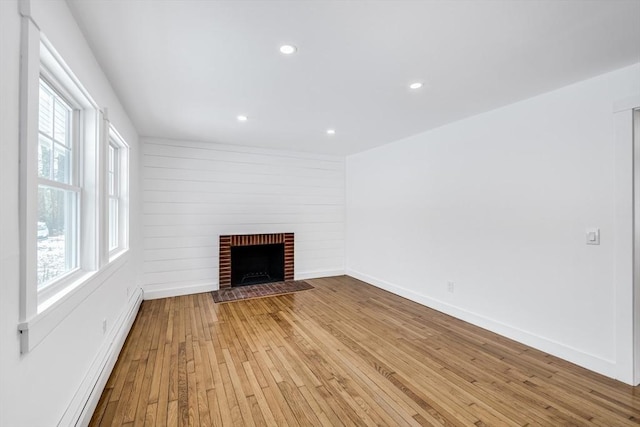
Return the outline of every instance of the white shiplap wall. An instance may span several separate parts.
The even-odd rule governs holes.
[[[218,235],[295,232],[295,278],[312,278],[344,273],[344,199],[345,195],[344,158],[337,157],[233,146],[210,143],[143,138],[143,205],[144,265],[143,284],[146,298],[201,292],[218,288]]]

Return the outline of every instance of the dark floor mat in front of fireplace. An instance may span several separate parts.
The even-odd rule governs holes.
[[[234,287],[226,288],[211,292],[214,302],[218,303],[234,301],[271,296],[291,293],[304,290],[313,289],[313,286],[302,280],[296,281],[286,281]]]

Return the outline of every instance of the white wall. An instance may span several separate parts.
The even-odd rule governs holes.
[[[614,242],[628,236],[616,236],[614,230],[620,213],[616,211],[616,153],[614,133],[613,102],[640,93],[640,65],[635,65],[375,149],[347,157],[347,273],[389,290],[605,374],[630,381],[628,366],[621,367],[616,337],[633,326],[617,324],[615,253]],[[597,226],[601,231],[601,246],[585,245],[585,229]],[[454,282],[454,293],[448,292],[448,281]],[[630,155],[630,144],[621,151]]]
[[[144,282],[145,298],[211,290],[218,287],[218,269],[219,235],[295,232],[295,278],[319,277],[344,273],[344,158],[214,144],[143,138],[143,173]]]
[[[131,250],[125,257],[123,265],[74,310],[31,352],[21,355],[17,325],[19,320],[19,244],[18,235],[19,109],[18,98],[19,84],[20,18],[17,0],[2,0],[0,4],[0,178],[0,198],[2,205],[0,212],[0,426],[50,426],[59,424],[67,410],[75,411],[86,395],[87,380],[95,378],[96,370],[116,333],[116,325],[123,318],[131,304],[127,296],[127,288],[134,289],[138,280],[140,238],[136,231],[139,227],[139,207],[134,199],[131,208]],[[63,0],[33,2],[33,14],[44,33],[98,104],[109,109],[110,120],[131,146],[131,162],[134,166],[138,160],[137,134],[99,67]],[[139,192],[137,170],[133,167],[131,173],[131,194]],[[102,319],[107,319],[109,329],[105,335],[102,331]]]

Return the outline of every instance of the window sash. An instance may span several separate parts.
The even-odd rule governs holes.
[[[77,183],[78,179],[76,168],[77,148],[74,144],[78,137],[78,123],[80,119],[78,110],[74,110],[69,99],[56,90],[54,85],[41,74],[39,81],[39,88],[40,92],[38,110],[38,177],[70,184]],[[47,107],[50,111],[49,117],[41,111]],[[59,110],[63,110],[64,118],[59,120]],[[63,160],[62,167],[60,160]],[[63,126],[63,130],[58,129]],[[46,159],[44,154],[46,149]],[[46,103],[42,104],[44,99]],[[62,133],[63,137],[59,138]]]
[[[119,180],[120,166],[120,147],[116,146],[110,141],[109,144],[109,149],[107,173],[108,187],[108,195],[111,197],[119,198],[121,193],[120,188]]]
[[[126,168],[127,145],[109,124],[109,135],[107,147],[106,170],[106,185],[107,241],[107,246],[110,259],[127,248],[126,214],[127,210],[126,203],[124,199],[127,190],[122,186],[127,184],[127,177],[123,176],[123,167]]]
[[[119,248],[120,244],[120,230],[119,226],[120,222],[119,220],[120,214],[120,205],[118,197],[109,197],[109,204],[108,208],[109,216],[109,251],[111,252]]]
[[[38,247],[37,256],[37,290],[40,300],[65,286],[66,280],[80,270],[80,261],[79,244],[81,221],[80,222],[81,190],[68,186],[51,185],[44,183],[38,183],[38,197],[46,197],[47,192],[50,198],[49,203],[54,203],[55,198],[62,207],[57,208],[62,211],[62,216],[49,212],[44,212],[48,218],[47,225],[56,224],[58,228],[48,228],[49,234],[44,242],[39,241],[38,246],[43,245],[42,251]],[[56,236],[53,231],[58,231],[61,225],[63,232]],[[38,221],[42,213],[39,208]],[[51,268],[54,273],[49,278]],[[47,261],[42,260],[46,257]]]
[[[73,107],[73,103],[59,91],[51,79],[46,78],[41,72],[38,83],[39,91],[38,106],[37,193],[38,203],[36,207],[37,215],[36,230],[40,221],[46,222],[49,235],[44,242],[38,241],[36,252],[36,291],[38,301],[44,301],[68,285],[77,275],[81,269],[81,247],[82,223],[81,219],[82,189],[79,183],[79,125],[81,121],[80,110]]]

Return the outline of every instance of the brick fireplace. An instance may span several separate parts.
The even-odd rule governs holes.
[[[274,234],[225,235],[219,237],[219,289],[228,288],[232,286],[232,248],[265,245],[277,245],[282,244],[284,247],[284,263],[283,268],[285,281],[290,280],[294,280],[294,233],[278,233]]]

